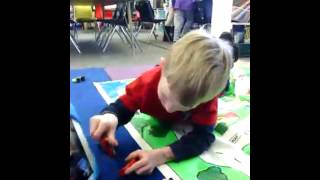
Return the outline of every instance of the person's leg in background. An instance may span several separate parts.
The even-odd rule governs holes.
[[[174,10],[172,5],[172,1],[170,0],[168,1],[169,5],[168,10],[168,15],[167,19],[165,23],[165,26],[174,26],[173,23],[174,14]]]
[[[165,26],[175,26],[173,24],[174,12],[173,8],[169,8],[168,16],[166,22],[165,21]]]
[[[190,31],[191,28],[194,20],[193,10],[185,10],[184,13],[184,15],[186,19],[186,21],[183,27],[182,34],[181,32],[181,37]]]
[[[181,32],[184,24],[184,12],[182,10],[176,9],[174,11],[174,40],[173,40],[174,42],[178,40],[180,37]]]

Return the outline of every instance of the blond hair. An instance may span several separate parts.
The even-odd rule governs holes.
[[[163,74],[167,79],[170,89],[177,94],[179,103],[180,102],[183,106],[192,107],[199,104],[196,103],[209,101],[222,92],[226,85],[229,75],[232,59],[232,48],[226,42],[214,37],[202,30],[196,30],[188,33],[174,44],[167,55],[163,70]]]

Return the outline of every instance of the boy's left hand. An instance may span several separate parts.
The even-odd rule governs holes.
[[[173,159],[174,157],[170,147],[163,147],[165,148],[150,150],[149,151],[143,150],[137,150],[129,154],[127,158],[126,157],[126,161],[129,161],[136,158],[140,159],[124,172],[126,173],[124,174],[130,174],[130,173],[135,171],[137,175],[144,175],[151,174],[155,167],[156,167],[163,164],[169,160]]]

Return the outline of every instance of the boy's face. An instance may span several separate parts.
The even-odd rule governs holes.
[[[170,90],[169,87],[167,80],[164,76],[161,76],[158,86],[157,92],[158,94],[159,99],[162,105],[166,110],[168,113],[172,113],[178,111],[183,111],[181,112],[187,111],[193,108],[187,107],[186,107],[180,104],[177,99],[178,99],[175,93]]]
[[[169,89],[169,85],[166,77],[162,74],[159,82],[157,91],[158,97],[163,107],[165,108],[168,113],[172,113],[177,111],[181,111],[183,112],[191,110],[193,108],[183,106],[183,105],[179,103],[178,99],[176,94]],[[164,65],[166,60],[162,57],[160,60],[160,66],[163,67]]]

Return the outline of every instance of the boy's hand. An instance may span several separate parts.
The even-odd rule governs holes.
[[[115,138],[115,134],[116,128],[118,124],[118,120],[116,116],[114,114],[108,113],[103,115],[98,115],[91,117],[90,122],[90,134],[95,140],[99,141],[103,138],[105,138],[105,140],[109,142],[109,144],[113,146],[117,146],[118,144],[117,140]]]
[[[124,174],[130,174],[130,173],[135,171],[137,175],[142,175],[151,174],[155,167],[156,167],[163,164],[168,161],[174,158],[174,156],[170,147],[164,147],[164,148],[147,151],[145,150],[137,150],[129,154],[127,158],[126,157],[126,161],[129,161],[136,158],[140,159],[124,172],[126,173]]]

